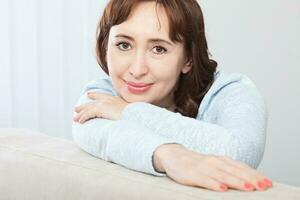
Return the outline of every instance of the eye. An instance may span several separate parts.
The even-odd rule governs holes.
[[[129,43],[125,42],[120,42],[115,45],[121,50],[123,51],[130,50],[127,48],[131,45]]]
[[[162,54],[168,51],[163,47],[159,46],[157,46],[153,48],[156,49],[156,53],[154,54]]]

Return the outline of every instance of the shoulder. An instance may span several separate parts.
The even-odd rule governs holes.
[[[265,110],[265,101],[263,97],[258,89],[252,80],[247,76],[241,73],[228,73],[222,70],[220,70],[215,73],[215,77],[214,82],[209,90],[203,99],[200,105],[198,114],[200,115],[204,113],[209,108],[216,113],[216,109],[220,110],[222,108],[226,109],[229,105],[231,107],[235,105],[240,106],[245,105],[243,106],[251,105],[259,107]]]
[[[238,97],[258,97],[256,98],[262,97],[257,87],[251,79],[247,76],[241,73],[228,73],[224,71],[219,71],[219,76],[216,78],[212,88],[211,93],[215,96],[221,95],[225,97],[234,97],[232,96]]]
[[[100,75],[99,78],[92,80],[85,84],[84,88],[83,86],[82,94],[88,91],[102,92],[105,93],[110,94],[116,96],[117,94],[113,87],[111,82],[110,77],[109,77],[105,75]]]
[[[82,89],[81,88],[81,93],[79,98],[77,101],[76,106],[81,105],[85,103],[87,103],[91,101],[92,100],[88,98],[86,94],[88,92],[98,92],[108,94],[113,96],[117,96],[117,94],[113,88],[109,77],[101,74],[98,78],[90,81],[86,83]]]

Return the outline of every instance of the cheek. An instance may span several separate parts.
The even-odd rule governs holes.
[[[107,58],[107,62],[108,68],[110,75],[110,76],[114,77],[122,75],[124,73],[125,73],[126,68],[128,60],[129,59],[119,54],[114,50],[110,49],[108,49]]]
[[[153,76],[155,77],[157,81],[168,82],[172,83],[174,80],[176,81],[178,74],[178,67],[177,63],[175,63],[169,60],[166,61],[161,63],[157,63],[157,65],[154,65],[151,71],[152,71]]]
[[[124,87],[124,84],[123,79],[126,72],[126,68],[128,60],[128,58],[125,58],[117,52],[115,52],[115,50],[108,49],[107,58],[107,64],[109,72],[109,75],[112,81],[112,84],[119,96],[123,96],[119,93],[121,92],[121,94]]]

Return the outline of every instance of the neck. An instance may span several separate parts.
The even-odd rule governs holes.
[[[172,104],[166,107],[167,110],[174,112],[176,108],[176,107],[175,103]]]

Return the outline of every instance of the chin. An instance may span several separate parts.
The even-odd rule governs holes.
[[[126,101],[130,103],[138,102],[142,102],[149,103],[151,102],[147,96],[143,95],[136,95],[132,94],[127,91],[123,90],[122,94],[121,92],[121,97]]]
[[[139,102],[144,102],[149,103],[149,100],[145,99],[147,98],[141,97],[129,96],[125,95],[124,98],[124,100],[130,103]]]

